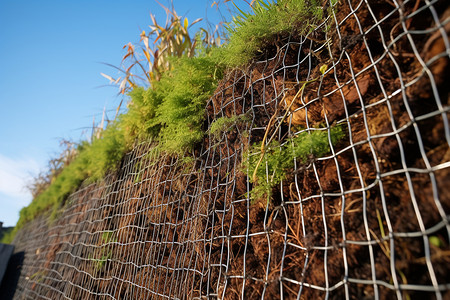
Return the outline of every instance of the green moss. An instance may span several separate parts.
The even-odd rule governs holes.
[[[304,35],[316,28],[319,23],[323,20],[323,14],[322,1],[318,0],[280,0],[276,3],[271,1],[258,0],[253,3],[253,10],[250,14],[238,9],[240,13],[236,15],[230,25],[227,27],[230,37],[228,44],[223,48],[219,50],[221,59],[225,64],[232,67],[244,65],[254,58],[259,56],[267,45],[272,44],[276,35],[287,34],[294,32],[300,35]]]
[[[218,65],[215,60],[208,56],[190,58],[184,57],[171,59],[172,69],[162,74],[160,81],[154,82],[152,86],[146,90],[138,87],[129,94],[132,100],[128,108],[128,112],[122,116],[120,125],[124,131],[127,144],[131,144],[137,139],[152,137],[156,138],[160,150],[170,154],[182,154],[193,149],[194,145],[202,139],[204,135],[203,125],[205,118],[205,109],[206,102],[212,94],[223,75],[223,68]]]
[[[157,88],[151,88],[145,89],[141,87],[137,87],[129,93],[131,100],[128,106],[128,111],[120,116],[120,123],[123,130],[127,145],[132,145],[136,139],[143,139],[149,136],[157,136],[161,127],[159,123],[155,122],[156,110],[163,100],[162,101],[163,95]]]
[[[219,139],[221,134],[225,132],[230,131],[236,124],[249,121],[249,119],[248,115],[244,114],[240,115],[234,115],[230,117],[222,117],[215,120],[211,124],[209,129],[209,133],[217,140]]]
[[[194,157],[190,156],[183,156],[179,158],[177,162],[180,167],[182,173],[185,174],[189,174],[191,171],[192,173],[193,168],[195,165],[196,161]]]
[[[262,162],[258,168],[258,162],[261,158],[261,143],[257,143],[253,145],[244,153],[243,168],[249,177],[250,182],[254,185],[249,195],[254,201],[264,199],[269,200],[271,196],[273,187],[279,184],[294,167],[294,162],[297,161],[297,170],[301,164],[307,164],[310,159],[319,158],[330,152],[330,139],[333,146],[346,135],[343,130],[343,125],[339,125],[330,127],[329,132],[326,130],[319,130],[305,131],[292,138],[288,139],[282,146],[278,141],[273,141],[265,147],[265,151]],[[256,174],[255,181],[252,174]]]
[[[104,177],[107,172],[115,169],[119,161],[122,159],[123,155],[127,149],[124,132],[119,121],[119,122],[111,124],[103,133],[102,137],[93,141],[91,146],[87,147],[87,151],[82,153],[83,157],[80,157],[87,166],[88,173],[89,181],[92,182],[99,180]],[[74,171],[81,174],[81,176],[84,175],[83,168],[78,168],[85,166],[77,165],[78,169]]]
[[[163,100],[156,110],[156,120],[161,126],[160,134],[159,136],[161,149],[169,153],[183,154],[187,151],[192,150],[193,146],[203,138],[204,134],[203,125],[205,118],[205,110],[206,102],[211,96],[217,86],[218,81],[223,77],[223,69],[213,60],[206,55],[205,57],[183,58],[179,59],[174,69],[164,75],[154,88],[158,88],[163,95]]]

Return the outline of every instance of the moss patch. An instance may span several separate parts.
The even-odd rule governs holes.
[[[227,65],[232,67],[245,65],[253,59],[261,55],[266,46],[273,43],[274,39],[277,35],[293,33],[294,32],[299,35],[304,35],[312,31],[323,21],[324,15],[324,10],[329,8],[322,7],[323,1],[315,0],[280,0],[276,2],[260,0],[254,2],[252,12],[246,13],[238,8],[240,13],[234,16],[233,20],[227,28],[230,35],[229,41],[221,50],[221,60]]]

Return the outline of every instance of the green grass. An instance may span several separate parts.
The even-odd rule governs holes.
[[[282,146],[278,141],[273,141],[265,147],[262,163],[258,166],[258,162],[261,156],[261,143],[256,143],[249,148],[243,155],[243,169],[247,174],[253,186],[250,192],[250,196],[253,201],[258,201],[264,199],[269,201],[272,194],[272,190],[276,185],[280,184],[282,180],[286,179],[286,174],[290,174],[294,167],[295,159],[297,162],[297,169],[303,164],[307,164],[310,159],[319,158],[330,152],[330,139],[333,146],[345,136],[343,125],[332,126],[329,130],[319,130],[305,131],[292,138],[290,138]],[[255,181],[252,174],[256,174]]]

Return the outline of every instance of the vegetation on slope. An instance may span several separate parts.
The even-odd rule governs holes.
[[[48,181],[48,187],[39,190],[31,204],[21,210],[19,220],[13,232],[3,238],[3,242],[11,242],[18,229],[44,211],[50,210],[56,213],[70,194],[77,190],[83,181],[93,182],[103,178],[106,173],[115,169],[126,151],[130,150],[135,141],[153,137],[161,151],[181,155],[192,150],[196,143],[203,138],[206,130],[203,126],[206,102],[215,89],[226,67],[234,67],[244,65],[264,49],[275,35],[295,31],[303,33],[311,30],[322,18],[322,8],[318,0],[281,0],[277,2],[254,1],[251,14],[241,11],[228,26],[229,40],[223,47],[217,47],[220,43],[215,33],[211,34],[202,29],[193,39],[189,36],[187,19],[182,20],[174,11],[170,12],[170,22],[164,27],[159,26],[152,16],[153,25],[149,34],[141,32],[141,50],[147,62],[143,65],[138,57],[136,47],[130,44],[126,46],[127,52],[122,61],[129,64],[123,71],[126,75],[122,78],[115,79],[107,75],[103,75],[119,86],[120,93],[128,93],[130,99],[127,112],[121,115],[89,143],[84,141],[75,147],[76,157],[67,162],[57,174]],[[148,87],[140,87],[135,78],[140,77],[132,70],[141,69],[148,83],[140,84]],[[156,35],[158,43],[152,48],[148,42],[152,35]],[[279,148],[284,149],[282,154],[292,156],[286,148]]]
[[[273,43],[274,38],[278,35],[294,33],[300,35],[304,35],[313,30],[323,21],[324,13],[323,1],[319,0],[280,0],[276,2],[260,0],[254,2],[252,12],[246,13],[238,8],[239,12],[233,19],[233,22],[226,27],[230,35],[229,42],[222,48],[222,62],[231,67],[241,66],[246,64],[256,57],[260,56],[266,46]],[[333,0],[334,5],[338,0]]]
[[[128,107],[128,112],[120,116],[120,125],[123,129],[125,139],[130,147],[136,139],[143,139],[154,136],[159,143],[160,149],[171,154],[181,154],[192,149],[193,145],[200,141],[204,134],[202,127],[204,119],[204,108],[207,100],[217,86],[218,80],[222,78],[223,68],[218,65],[208,56],[201,57],[172,59],[172,63],[177,67],[163,73],[159,81],[153,82],[152,87],[147,89],[141,87],[133,89],[129,94],[132,100]]]

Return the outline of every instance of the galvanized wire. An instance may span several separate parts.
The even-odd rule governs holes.
[[[275,47],[245,70],[230,70],[206,107],[208,125],[218,119],[246,115],[248,119],[237,121],[218,133],[211,132],[188,159],[155,152],[152,142],[140,142],[123,160],[119,169],[100,182],[84,186],[69,197],[55,220],[43,215],[22,228],[15,237],[16,252],[24,251],[25,258],[14,299],[198,299],[309,298],[382,299],[419,297],[442,299],[450,296],[449,263],[450,224],[448,187],[450,183],[450,140],[448,94],[450,47],[449,39],[450,13],[445,1],[379,1],[340,1],[320,26],[306,36],[281,36]],[[255,185],[243,166],[250,145],[261,142],[266,131],[282,147],[304,132],[329,131],[340,124],[344,126],[346,138],[336,143],[329,142],[329,154],[304,161],[295,159],[281,182],[272,188],[273,194],[269,201],[249,198]],[[284,118],[288,102],[306,81],[302,95]],[[271,179],[268,165],[262,165],[267,171],[267,182]],[[329,66],[324,74],[318,72],[322,65]]]

